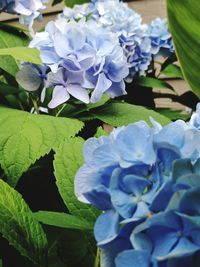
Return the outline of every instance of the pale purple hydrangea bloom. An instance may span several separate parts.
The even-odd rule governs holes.
[[[94,103],[99,101],[104,93],[107,93],[110,97],[114,97],[126,94],[124,80],[128,74],[128,65],[122,48],[119,43],[117,36],[93,23],[82,20],[78,22],[72,21],[68,21],[60,17],[57,21],[48,23],[44,32],[37,33],[30,44],[30,47],[36,47],[40,52],[42,61],[51,71],[44,79],[44,88],[41,99],[43,102],[46,90],[50,87],[54,87],[51,101],[48,108],[53,108],[67,101],[70,95],[86,103],[90,102]],[[23,68],[18,75],[18,80],[23,85],[23,79],[28,79]],[[29,88],[28,91],[34,91],[34,89]]]
[[[96,22],[101,27],[105,28],[111,32],[115,33],[118,36],[120,44],[124,51],[129,65],[129,74],[126,81],[131,81],[135,75],[145,75],[153,59],[152,56],[160,54],[165,57],[167,55],[163,52],[169,53],[167,54],[174,52],[172,40],[167,24],[166,20],[157,19],[152,22],[149,26],[142,24],[142,19],[140,15],[128,7],[128,5],[118,0],[95,0],[88,4],[80,5],[76,5],[73,9],[67,8],[64,11],[62,17],[69,19],[79,19],[85,16],[91,21]]]

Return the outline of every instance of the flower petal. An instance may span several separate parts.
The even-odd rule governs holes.
[[[61,104],[65,103],[70,97],[70,96],[65,87],[61,86],[55,86],[54,90],[53,91],[52,100],[49,102],[48,107],[52,109],[60,105]]]

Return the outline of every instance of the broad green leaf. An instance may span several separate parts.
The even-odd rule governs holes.
[[[0,49],[14,47],[19,47],[27,46],[29,41],[28,37],[23,33],[20,33],[18,30],[14,29],[10,26],[8,27],[4,25],[2,26],[1,24],[0,29]],[[1,56],[0,59],[0,68],[12,75],[15,76],[19,69],[18,62],[13,57],[9,56]]]
[[[34,215],[35,219],[44,224],[45,224],[62,228],[72,229],[87,230],[93,230],[93,224],[83,219],[81,219],[72,215],[64,213],[54,212],[44,211],[40,211],[36,213],[34,213]]]
[[[89,2],[89,0],[64,0],[66,6],[71,7],[72,7],[77,4],[83,4],[87,2]]]
[[[152,110],[147,109],[141,106],[133,105],[125,103],[111,103],[109,104],[104,106],[92,112],[95,117],[113,126],[121,126],[136,122],[140,120],[144,120],[149,123],[150,122],[149,118],[151,117],[163,125],[170,123],[170,121],[167,117],[163,116],[156,112]]]
[[[0,136],[0,164],[5,173],[8,178],[8,183],[14,186],[17,184],[18,180],[25,171],[41,157],[49,153],[51,149],[56,149],[64,139],[64,138],[73,136],[83,127],[83,123],[75,119],[61,118],[52,117],[47,115],[37,115],[22,111],[0,107],[0,123],[1,127]]]
[[[38,64],[42,64],[42,62],[40,58],[40,54],[39,50],[35,48],[21,47],[13,47],[11,48],[6,48],[0,49],[0,57],[1,55],[5,56],[6,55],[11,56],[16,60]]]
[[[183,73],[185,77],[190,85],[192,89],[199,98],[200,96],[200,77],[199,73],[200,67],[200,49],[199,51],[200,43],[200,22],[199,18],[200,10],[200,4],[199,0],[167,0],[168,18],[170,29],[172,35],[176,50],[177,55],[182,67]]]
[[[156,88],[167,88],[173,90],[174,90],[172,86],[168,83],[162,80],[156,79],[157,78],[145,77],[140,77],[138,78],[133,80],[133,84],[134,83],[141,86],[145,87]]]
[[[59,192],[65,204],[71,213],[72,214],[80,218],[93,222],[95,221],[99,213],[98,211],[89,205],[79,202],[76,197],[74,193],[74,178],[76,173],[79,168],[83,163],[82,149],[84,140],[80,138],[73,138],[69,139],[66,139],[60,146],[56,151],[54,163],[56,182]]]
[[[4,238],[8,240],[11,245],[17,249],[20,253],[41,266],[45,266],[47,245],[47,242],[45,234],[40,224],[35,220],[31,211],[28,206],[23,199],[21,195],[2,180],[0,180],[0,232]]]
[[[168,77],[173,78],[178,78],[183,79],[183,74],[180,67],[174,64],[171,64],[169,65],[161,71],[161,74],[163,74]]]

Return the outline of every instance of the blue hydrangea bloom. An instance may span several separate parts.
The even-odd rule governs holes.
[[[196,108],[196,112],[193,113],[189,122],[189,126],[190,125],[198,129],[200,129],[200,103],[198,103]]]
[[[118,0],[95,0],[90,3],[83,5],[77,5],[72,9],[66,8],[61,16],[67,19],[79,19],[85,17],[90,21],[97,23],[100,27],[104,28],[118,36],[120,44],[124,51],[129,65],[129,75],[126,81],[131,81],[135,75],[144,75],[149,68],[153,55],[160,55],[164,56],[168,55],[174,51],[171,35],[170,35],[166,19],[155,19],[149,26],[142,24],[142,19],[140,15],[128,7],[128,5]]]
[[[147,31],[150,38],[151,39],[152,53],[154,55],[162,54],[163,50],[170,52],[174,52],[174,48],[171,35],[168,28],[167,19],[163,19],[157,18],[154,20],[153,20],[149,26],[148,31]]]
[[[151,51],[152,47],[151,46],[151,42],[149,37],[144,37],[139,45],[137,45],[134,49],[129,52],[131,53],[127,53],[127,58],[130,68],[129,78],[131,81],[131,78],[137,75],[144,75],[146,71],[147,71],[152,60],[152,55]]]
[[[98,244],[102,251],[103,266],[116,267],[132,266],[155,267],[171,267],[178,266],[185,261],[186,267],[193,267],[200,252],[200,210],[199,206],[200,194],[200,131],[189,123],[179,120],[164,127],[153,121],[154,128],[149,127],[144,121],[115,129],[109,136],[104,136],[87,140],[83,150],[85,163],[78,171],[75,178],[75,193],[79,200],[91,204],[104,212],[97,219],[94,229],[95,236]]]

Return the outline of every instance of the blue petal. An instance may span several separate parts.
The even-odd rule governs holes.
[[[182,237],[178,243],[171,252],[167,254],[160,257],[160,256],[157,257],[159,261],[160,260],[166,260],[166,259],[182,257],[189,256],[193,254],[199,250],[200,250],[200,246],[198,246],[194,244],[188,239],[184,237]]]
[[[91,102],[94,103],[98,102],[102,96],[104,92],[108,90],[108,88],[110,88],[112,84],[112,82],[106,77],[104,73],[100,73],[102,74],[99,74],[97,83],[95,88],[93,92],[92,93],[91,98]]]
[[[117,211],[122,217],[127,219],[132,217],[136,209],[137,203],[134,197],[123,192],[119,190],[112,190],[111,188],[110,192],[111,196],[111,200],[113,205]]]
[[[169,149],[164,147],[158,148],[157,155],[163,166],[162,165],[163,170],[162,171],[167,174],[169,174],[171,171],[172,167],[172,163],[176,160],[180,158],[180,153],[176,150]]]
[[[94,227],[94,231],[95,237],[97,241],[99,246],[105,245],[115,239],[118,235],[120,230],[119,225],[119,215],[114,210],[110,210],[103,213],[103,214],[99,216],[96,222]]]
[[[116,267],[115,263],[115,259],[117,255],[125,250],[132,249],[131,243],[130,243],[129,239],[129,235],[124,235],[124,233],[122,234],[124,228],[128,228],[125,226],[120,233],[118,237],[109,243],[101,247],[101,258],[100,256],[101,262],[101,267]]]
[[[174,161],[173,168],[173,175],[172,177],[174,182],[178,180],[177,179],[184,175],[191,173],[193,173],[193,168],[191,162],[191,160],[189,159],[182,159]]]
[[[123,190],[127,192],[134,193],[135,196],[139,196],[143,194],[144,190],[149,186],[152,184],[146,179],[145,178],[134,175],[127,175],[122,178],[122,182]]]
[[[185,192],[185,193],[182,197],[179,204],[179,210],[181,213],[185,213],[189,215],[200,216],[200,187],[196,187],[198,188],[193,188]]]
[[[172,187],[172,183],[171,181],[165,184],[161,188],[157,193],[154,198],[150,206],[150,208],[153,212],[164,211],[167,206],[174,192]]]
[[[108,191],[105,186],[101,185],[98,185],[91,190],[83,194],[88,201],[97,208],[104,211],[112,208],[111,200],[110,199],[110,195]]]
[[[151,260],[150,253],[146,251],[145,251],[128,250],[119,254],[115,259],[116,267],[149,267],[151,263]]]
[[[101,175],[91,168],[89,167],[85,164],[80,168],[76,174],[74,182],[75,192],[76,195],[79,200],[84,202],[89,203],[89,202],[84,195],[84,193],[92,191],[97,185],[101,184],[102,178],[101,180]]]

